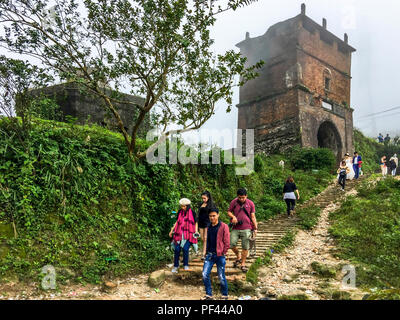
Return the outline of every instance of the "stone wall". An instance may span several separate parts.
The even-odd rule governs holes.
[[[79,88],[78,83],[70,82],[31,91],[31,94],[38,97],[42,96],[54,99],[61,109],[62,113],[62,120],[66,122],[66,116],[77,118],[77,123],[81,124],[90,123],[95,123],[115,131],[119,131],[117,123],[110,111],[108,111],[104,100],[100,97],[94,94],[89,93]],[[139,109],[131,104],[125,103],[114,103],[118,111],[126,129],[130,133],[134,125]],[[144,105],[144,99],[142,98],[126,94],[120,94],[119,100],[140,105]],[[140,128],[139,135],[142,136],[150,129],[150,116],[149,113]],[[107,89],[107,95],[111,92]]]
[[[268,153],[273,152],[284,151],[296,144],[300,144],[298,109],[297,102],[297,94],[295,89],[289,89],[279,94],[273,95],[269,97],[265,97],[259,101],[252,102],[247,104],[239,105],[239,129],[254,129],[255,147],[256,152],[264,151]]]

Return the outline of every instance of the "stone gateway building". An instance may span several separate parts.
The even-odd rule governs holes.
[[[322,26],[307,17],[305,5],[302,4],[301,13],[293,18],[271,26],[264,35],[252,38],[246,32],[246,39],[237,44],[243,56],[247,57],[247,66],[252,65],[261,59],[266,63],[259,71],[260,76],[248,82],[240,88],[240,100],[238,106],[238,129],[254,129],[255,151],[268,153],[286,150],[295,145],[306,147],[324,147],[332,149],[339,161],[345,152],[353,152],[353,110],[350,106],[351,54],[356,50],[348,44],[348,37],[345,33],[343,41],[327,30],[327,23],[324,18]]]

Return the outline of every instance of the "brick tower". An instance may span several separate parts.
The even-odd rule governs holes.
[[[326,20],[320,25],[305,15],[305,5],[302,4],[300,14],[295,17],[271,26],[264,35],[252,38],[246,32],[246,39],[236,45],[247,59],[248,67],[261,59],[266,63],[259,72],[260,76],[248,82],[240,88],[240,100],[238,106],[238,129],[254,129],[255,143],[255,151],[268,153],[286,150],[295,145],[306,147],[326,147],[332,149],[339,160],[345,152],[353,152],[353,110],[350,106],[351,54],[356,50],[348,44],[348,35],[344,35],[343,41],[327,30]]]

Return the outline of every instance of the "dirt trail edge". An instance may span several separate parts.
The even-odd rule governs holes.
[[[339,198],[337,202],[331,202],[322,210],[321,215],[316,226],[311,231],[298,230],[293,245],[280,254],[273,255],[271,263],[268,266],[260,268],[258,290],[259,294],[272,298],[289,299],[310,299],[314,300],[339,299],[361,299],[366,293],[357,288],[352,288],[344,282],[345,270],[351,266],[350,262],[335,257],[336,246],[328,231],[330,227],[329,217],[329,213],[337,210],[340,206],[340,200],[350,195],[354,195],[357,193],[353,184],[351,189]],[[336,186],[331,186],[325,191],[327,196],[333,193],[341,193]],[[316,204],[321,204],[317,199]]]

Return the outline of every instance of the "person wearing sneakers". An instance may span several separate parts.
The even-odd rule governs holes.
[[[257,223],[255,213],[255,206],[253,202],[247,198],[247,190],[241,187],[237,192],[237,198],[231,201],[228,211],[228,215],[231,219],[232,229],[230,237],[231,248],[237,257],[233,267],[240,267],[243,272],[247,272],[248,270],[245,264],[248,254],[250,246],[250,239],[251,237],[255,238],[257,233]],[[236,244],[241,237],[242,251],[241,256]]]
[[[179,260],[181,249],[183,252],[183,262],[185,270],[189,270],[189,249],[192,244],[197,244],[198,239],[193,236],[198,233],[198,224],[197,224],[195,212],[191,209],[190,204],[191,204],[190,200],[186,198],[182,198],[179,202],[181,208],[178,213],[177,220],[170,232],[169,235],[172,239],[175,247],[174,254],[174,267],[172,270],[173,273],[177,273],[179,266]]]
[[[343,192],[345,188],[346,178],[347,174],[349,174],[350,170],[346,163],[347,162],[343,160],[342,159],[341,164],[337,171],[338,175],[338,183],[341,187],[341,189]]]
[[[286,180],[283,190],[283,198],[286,203],[287,207],[287,214],[289,219],[294,213],[296,200],[295,191],[297,194],[297,200],[299,200],[300,196],[299,197],[299,192],[292,176],[289,176]]]
[[[217,272],[220,282],[222,299],[227,300],[228,298],[228,286],[225,274],[226,257],[225,256],[230,246],[230,234],[228,225],[219,220],[219,210],[216,208],[211,208],[209,214],[210,224],[207,229],[207,233],[208,235],[206,244],[206,255],[203,267],[203,273],[202,273],[206,294],[203,300],[213,300],[210,276],[211,271],[215,263],[217,266]]]

